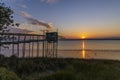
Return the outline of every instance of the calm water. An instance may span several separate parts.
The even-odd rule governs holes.
[[[60,41],[59,44],[59,57],[67,57],[76,58],[91,59],[109,59],[120,60],[120,40],[80,40],[76,41]]]
[[[120,60],[120,40],[75,40],[75,41],[73,40],[71,41],[59,41],[58,52],[58,57],[67,58],[76,58],[91,59],[109,59]],[[8,49],[2,49],[2,53],[3,53],[8,56],[10,56],[12,53],[11,47]],[[37,53],[36,50],[36,46],[34,48],[34,56],[38,55],[35,53]],[[28,53],[28,45],[26,45],[27,50],[25,50],[27,51],[25,52],[27,57]],[[42,49],[42,43],[40,46],[40,49]],[[42,51],[40,50],[41,53],[39,55],[41,56],[42,55]],[[22,51],[20,51],[21,57],[22,55]],[[21,46],[20,49],[22,49],[22,45],[19,46]],[[15,50],[15,53],[17,53],[17,50]],[[35,45],[37,44],[33,44]],[[15,47],[17,47],[16,45]]]

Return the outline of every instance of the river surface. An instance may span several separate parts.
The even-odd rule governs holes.
[[[66,41],[59,41],[58,44],[58,57],[65,58],[75,58],[90,59],[105,59],[120,60],[120,40],[70,40]],[[1,49],[1,53],[7,56],[10,56],[12,53],[12,45],[7,45],[9,46],[9,50],[8,48]],[[34,51],[34,56],[38,55],[37,54],[37,45],[38,44],[34,43],[34,48],[33,53]],[[39,46],[40,50],[39,51],[39,56],[42,56],[42,41]],[[26,44],[26,49],[25,54],[26,56],[30,55],[28,54],[29,50],[28,51],[29,47],[29,44]],[[21,57],[23,52],[22,51],[23,47],[21,46],[24,44],[20,44],[20,50],[19,52]],[[14,52],[16,55],[17,53],[17,45],[14,47],[16,48]]]
[[[62,51],[59,51],[59,56],[62,57],[69,57],[76,58],[91,59],[109,59],[120,60],[120,40],[77,40],[73,41],[60,41],[59,44],[59,49]]]

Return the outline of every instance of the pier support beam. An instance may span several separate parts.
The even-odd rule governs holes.
[[[39,42],[38,39],[39,41],[39,36],[37,36],[37,57],[39,57]]]
[[[20,35],[18,35],[18,39],[17,50],[17,55],[19,58],[19,45]]]
[[[23,59],[25,56],[25,49],[26,43],[25,45],[26,36],[25,34],[24,38],[23,49]]]
[[[30,35],[29,44],[29,59],[31,56],[31,37]]]
[[[33,54],[34,50],[34,42],[32,42],[32,59],[34,56],[34,52]],[[32,40],[34,40],[34,36],[32,36]]]
[[[12,46],[12,55],[14,55],[14,33],[12,36],[12,43],[13,41]]]

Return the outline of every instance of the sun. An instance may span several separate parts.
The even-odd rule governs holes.
[[[83,36],[82,35],[82,39],[85,39],[87,37]]]
[[[87,35],[87,33],[83,32],[85,33],[81,33],[80,36],[81,39],[86,39]]]

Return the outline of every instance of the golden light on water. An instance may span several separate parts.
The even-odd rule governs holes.
[[[86,58],[85,49],[85,44],[83,40],[82,45],[82,58],[85,59]]]
[[[86,58],[85,51],[86,50],[82,50],[82,58],[85,59]]]

